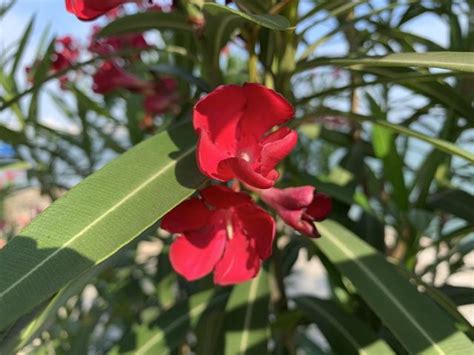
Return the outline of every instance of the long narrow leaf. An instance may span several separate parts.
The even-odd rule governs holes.
[[[359,114],[324,108],[319,112],[322,114],[331,114],[343,116],[361,122],[367,121],[379,126],[384,127],[394,132],[410,137],[416,138],[432,145],[441,151],[464,158],[470,162],[474,162],[474,154],[470,152],[460,148],[456,145],[450,142],[437,138],[431,137],[419,132],[410,129],[400,125],[394,124],[384,120],[375,119]]]
[[[183,340],[187,333],[205,311],[223,305],[227,302],[230,293],[226,291],[220,292],[204,291],[193,296],[188,300],[178,303],[158,317],[152,324],[148,325],[137,326],[131,331],[133,332],[120,348],[114,350],[120,353],[133,351],[134,355],[157,354],[167,353],[174,349]],[[134,344],[131,348],[129,344]]]
[[[12,239],[0,253],[0,329],[4,328],[83,272],[106,259],[136,237],[189,195],[206,181],[197,168],[194,155],[195,147],[194,133],[188,124],[158,135],[132,149],[84,181],[51,206],[18,236]]]
[[[328,58],[325,60],[327,64],[331,64],[348,66],[352,65],[371,66],[414,67],[432,67],[469,72],[474,72],[474,53],[464,52],[447,52],[407,53],[398,53],[392,54],[382,57],[352,59],[334,59]],[[303,70],[311,68],[321,60],[316,59],[301,64],[298,70]]]
[[[259,276],[247,283],[236,286],[232,293],[226,308],[226,317],[224,321],[225,331],[225,354],[231,355],[238,354],[263,354],[267,353],[267,344],[269,337],[268,309],[270,296],[267,275],[265,271],[261,270]]]
[[[323,237],[316,242],[319,247],[344,275],[350,279],[362,297],[410,353],[437,354],[472,354],[473,347],[468,338],[456,328],[452,319],[425,296],[419,293],[415,287],[399,272],[395,266],[387,262],[381,254],[338,223],[331,221],[316,224]]]
[[[394,354],[393,350],[361,321],[346,314],[336,306],[333,302],[320,300],[313,297],[299,297],[294,299],[297,305],[321,330],[330,343],[335,353],[346,354],[351,354],[355,353],[365,355]]]

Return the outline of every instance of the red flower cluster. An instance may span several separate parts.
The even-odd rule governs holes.
[[[147,82],[140,79],[134,75],[128,73],[124,70],[112,60],[110,60],[103,63],[101,67],[99,67],[93,77],[94,84],[93,89],[96,93],[105,94],[121,89],[125,89],[134,92],[146,91],[149,87]]]
[[[68,36],[56,38],[54,51],[52,54],[50,59],[51,61],[51,66],[49,70],[49,74],[54,74],[69,68],[76,62],[80,54],[79,47],[72,37]],[[39,67],[40,61],[36,61],[33,66],[27,67],[25,69],[29,77],[29,81],[33,84],[34,79],[31,75],[33,70]],[[68,80],[67,76],[65,75],[60,78],[61,87],[64,88]]]
[[[158,80],[147,81],[139,78],[136,75],[126,72],[116,61],[110,60],[105,62],[97,70],[93,77],[93,89],[96,93],[103,94],[108,94],[121,89],[144,95],[144,106],[148,116],[163,114],[175,107],[178,99],[177,88],[177,83],[175,79],[169,77],[165,77]]]
[[[135,75],[127,72],[117,60],[106,60],[93,76],[93,89],[96,93],[103,94],[109,94],[118,90],[124,90],[145,95],[144,104],[146,115],[143,122],[147,129],[153,126],[153,116],[165,113],[175,107],[178,98],[177,91],[177,82],[173,78],[165,77],[155,80],[149,81],[141,79]],[[101,55],[111,55],[118,52],[130,50],[137,53],[127,56],[127,52],[122,54],[122,58],[132,62],[138,59],[140,51],[151,48],[144,37],[142,33],[123,34],[123,35],[100,38],[97,35],[100,30],[100,26],[95,26],[91,38],[89,49],[91,52]],[[122,59],[121,63],[125,63]]]
[[[331,201],[328,196],[316,192],[314,187],[306,186],[281,190],[273,187],[279,175],[274,167],[292,151],[298,141],[296,132],[281,125],[293,117],[293,108],[281,95],[259,84],[246,84],[242,86],[232,85],[221,86],[199,101],[194,108],[193,123],[198,136],[197,159],[201,172],[214,179],[225,182],[236,178],[251,190],[257,193],[268,206],[274,209],[287,224],[303,234],[314,237],[319,236],[313,222],[325,219],[331,210]],[[261,262],[270,256],[275,233],[275,223],[272,217],[255,203],[247,193],[235,192],[220,184],[201,190],[199,198],[193,198],[184,202],[166,215],[162,222],[162,228],[179,235],[170,248],[170,259],[174,269],[188,280],[195,280],[213,272],[215,284],[225,285],[245,282],[258,274]]]
[[[278,214],[285,223],[301,233],[311,237],[320,236],[313,222],[325,219],[330,212],[332,203],[327,195],[316,192],[313,186],[278,189],[274,186],[279,177],[277,166],[297,145],[297,132],[284,126],[294,115],[294,109],[286,99],[276,92],[258,84],[250,83],[242,85],[223,85],[204,97],[194,106],[193,123],[198,139],[196,154],[198,166],[203,174],[217,181],[226,182],[234,179],[259,195],[261,200]],[[227,285],[244,282],[258,275],[262,261],[270,257],[275,236],[275,221],[266,211],[257,205],[247,193],[234,191],[221,184],[211,186],[200,191],[198,196],[183,202],[163,217],[161,228],[177,235],[170,248],[170,258],[173,268],[189,281],[196,280],[212,273],[216,284]],[[138,57],[129,57],[120,61],[106,60],[93,76],[95,93],[106,94],[121,89],[145,95],[144,105],[147,112],[144,122],[149,122],[151,114],[162,114],[177,104],[177,82],[170,78],[148,81],[126,71],[124,63],[129,63]],[[140,4],[143,0],[66,0],[67,9],[82,20],[90,20],[118,8],[122,4],[130,2]],[[106,55],[129,49],[143,50],[149,48],[142,34],[136,34],[100,39],[94,34],[89,48],[91,52]]]
[[[180,233],[170,249],[170,259],[174,269],[188,280],[196,280],[214,271],[214,283],[222,285],[228,285],[246,281],[256,276],[260,268],[261,260],[265,260],[271,255],[272,245],[275,233],[275,225],[272,217],[254,203],[248,194],[235,192],[223,186],[212,186],[201,191],[200,198],[193,198],[184,202],[165,216],[162,222],[162,228],[172,233]]]
[[[150,48],[150,46],[147,42],[142,33],[138,33],[124,34],[117,36],[112,36],[104,38],[99,38],[97,35],[102,28],[98,26],[94,26],[89,47],[89,51],[96,54],[104,56],[105,55],[110,55],[122,51],[138,51],[145,50]]]

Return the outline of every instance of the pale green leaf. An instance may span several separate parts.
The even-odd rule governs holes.
[[[346,60],[337,60],[333,62],[334,64],[353,65],[388,66],[411,67],[434,67],[469,72],[474,72],[474,53],[460,52],[438,51],[440,52],[412,53],[397,53],[388,55],[383,57],[365,58]]]

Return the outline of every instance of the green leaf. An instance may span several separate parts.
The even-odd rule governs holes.
[[[354,120],[362,122],[366,121],[385,128],[397,133],[424,141],[432,145],[441,151],[464,158],[470,162],[474,163],[474,154],[466,150],[460,148],[455,144],[448,141],[433,137],[428,136],[424,134],[410,129],[384,120],[376,119],[355,113],[323,108],[320,113],[325,113],[344,116]]]
[[[329,64],[344,65],[377,66],[400,67],[432,67],[455,70],[466,72],[474,72],[474,53],[464,52],[441,52],[411,53],[398,53],[392,54],[382,57],[378,57],[351,59],[337,59],[329,60]],[[308,66],[310,62],[308,62],[303,65]]]
[[[439,289],[457,305],[465,305],[474,304],[474,293],[472,292],[472,288],[466,287],[460,287],[456,286],[444,285]]]
[[[33,29],[35,18],[33,17],[28,24],[22,36],[18,47],[15,54],[15,59],[11,70],[10,75],[13,78],[16,72],[26,48],[26,46],[30,38],[31,33]]]
[[[334,302],[322,300],[312,297],[299,297],[294,299],[299,309],[301,309],[306,316],[314,322],[323,333],[331,345],[333,351],[337,354],[351,354],[355,353],[368,355],[372,354],[376,355],[381,354],[395,354],[393,350],[360,320],[343,312]]]
[[[24,135],[20,132],[14,131],[10,129],[3,126],[0,126],[0,134],[1,140],[13,145],[17,145],[26,142],[26,139]]]
[[[392,186],[392,196],[399,209],[403,211],[407,211],[409,207],[408,191],[406,187],[404,173],[403,175],[404,162],[397,150],[395,138],[393,131],[385,127],[375,125],[372,132],[374,152],[376,156],[383,161],[384,177],[389,181]],[[381,121],[387,121],[386,113],[384,111],[376,101],[370,94],[366,95],[372,111],[371,115]]]
[[[474,196],[462,190],[457,190],[450,189],[434,194],[428,197],[427,203],[429,208],[436,209],[448,212],[456,216],[464,219],[469,222],[474,223]]]
[[[125,340],[124,344],[118,349],[113,349],[119,353],[132,352],[136,355],[153,354],[165,354],[177,347],[184,338],[189,329],[194,326],[203,312],[224,305],[227,301],[229,296],[229,292],[224,290],[223,292],[204,291],[193,296],[189,299],[178,303],[158,317],[151,325],[147,325],[135,326],[132,330],[133,334],[129,334]],[[125,344],[128,340],[133,346]]]
[[[390,130],[384,127],[374,126],[372,132],[372,137],[373,147],[375,155],[379,158],[383,158],[388,156],[392,147],[392,143],[393,131]]]
[[[258,15],[250,14],[236,10],[226,6],[208,2],[204,4],[203,9],[208,12],[212,15],[216,15],[225,14],[229,16],[237,16],[247,21],[261,26],[270,29],[283,31],[293,29],[288,19],[280,15]]]
[[[18,334],[13,336],[9,334],[6,340],[0,344],[0,353],[3,354],[13,353],[12,349],[15,349],[15,353],[31,342],[35,338],[40,336],[41,332],[45,330],[50,326],[57,314],[58,309],[62,306],[73,296],[78,294],[90,281],[90,280],[115,263],[121,255],[118,253],[113,257],[87,271],[78,278],[74,280],[56,294],[42,311],[37,314],[28,325],[24,327]]]
[[[11,0],[10,2],[6,3],[6,2],[1,4],[0,7],[0,18],[4,16],[13,6],[16,2],[18,0]]]
[[[251,281],[235,286],[227,305],[226,310],[226,317],[224,321],[225,333],[225,349],[224,353],[229,355],[240,354],[263,354],[267,353],[267,343],[270,336],[270,332],[268,316],[268,308],[270,300],[270,294],[267,275],[266,271],[262,269],[257,277]]]
[[[140,234],[207,181],[200,173],[195,163],[195,136],[190,124],[185,124],[160,134],[135,147],[84,181],[52,205],[0,251],[0,315],[0,329],[4,328],[76,277],[109,257]]]
[[[436,75],[431,78],[434,80],[415,79],[418,72],[415,70],[403,68],[384,68],[364,67],[364,73],[377,75],[382,78],[390,78],[398,82],[409,89],[415,92],[425,96],[430,99],[432,103],[438,103],[443,105],[450,110],[456,111],[460,116],[464,117],[471,122],[473,121],[474,113],[470,100],[459,94],[459,90],[451,86],[440,78],[436,79]],[[410,79],[411,80],[399,81],[400,78]],[[467,77],[467,73],[462,73]],[[361,70],[355,70],[357,73]],[[470,77],[473,74],[469,73]]]
[[[187,21],[187,17],[183,14],[177,12],[167,13],[153,11],[149,11],[119,18],[105,26],[99,33],[98,35],[102,37],[118,35],[126,33],[141,32],[153,29],[165,30],[168,29],[192,32],[192,25]]]
[[[322,236],[316,243],[323,252],[354,285],[361,296],[399,340],[409,353],[438,354],[472,354],[473,347],[468,338],[456,328],[451,318],[425,296],[419,293],[415,287],[399,272],[395,266],[386,261],[382,255],[351,232],[336,222],[329,220],[316,225]]]

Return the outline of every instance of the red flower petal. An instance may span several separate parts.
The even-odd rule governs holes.
[[[264,200],[269,205],[274,208],[281,206],[287,209],[293,210],[302,209],[308,207],[312,203],[314,195],[315,188],[312,186],[303,186],[299,187],[293,187],[282,189],[273,188],[261,191],[260,195]]]
[[[332,209],[332,199],[327,195],[323,193],[315,193],[313,200],[310,206],[306,209],[306,213],[310,216],[316,221],[321,221],[325,219],[330,213]]]
[[[228,285],[240,283],[250,280],[258,274],[261,262],[255,247],[255,241],[246,237],[240,227],[238,223],[233,223],[233,234],[231,239],[227,241],[226,247],[222,259],[217,262],[214,272],[214,283],[220,285]]]
[[[214,231],[206,229],[195,232],[191,232],[177,238],[170,247],[170,261],[175,271],[190,281],[198,279],[210,273],[222,255],[226,242],[226,233],[225,229],[214,228]]]
[[[313,207],[315,198],[318,194],[314,193],[315,188],[311,186],[300,187],[281,189],[274,188],[260,191],[260,195],[263,201],[276,210],[285,223],[301,233],[313,237],[318,237],[319,233],[314,224],[315,220],[320,221],[328,215],[322,213],[326,211],[315,210],[318,208],[324,210],[327,205],[326,201],[319,203],[319,207]],[[325,216],[321,219],[317,219],[313,217],[313,208],[315,209],[314,213],[316,217],[320,217]]]
[[[223,161],[219,164],[219,171],[220,171],[229,175],[231,171],[235,177],[244,183],[257,188],[261,189],[265,189],[269,188],[273,186],[278,175],[273,174],[267,177],[260,174],[255,171],[250,163],[243,159],[239,158],[230,158]]]
[[[196,198],[192,198],[183,202],[165,215],[161,223],[161,227],[171,233],[180,233],[199,229],[207,224],[213,212],[210,212],[202,201]]]
[[[261,154],[261,173],[265,175],[276,167],[276,165],[290,153],[296,145],[298,137],[296,131],[293,131],[286,127],[283,127],[278,130],[268,137],[267,138],[267,142],[263,147]],[[276,140],[272,140],[272,136],[280,137],[282,134],[286,134],[280,139]]]
[[[245,113],[241,120],[239,127],[241,135],[241,146],[251,145],[262,138],[264,134],[272,128],[288,121],[294,116],[294,109],[283,96],[274,91],[269,89],[262,85],[253,83],[248,83],[243,86],[247,103],[245,109]]]
[[[76,0],[66,0],[66,7],[67,11],[73,13],[74,11],[74,1]]]
[[[194,126],[199,134],[206,133],[211,142],[216,145],[228,156],[235,155],[237,134],[237,126],[242,116],[246,104],[246,100],[242,88],[237,85],[224,85],[219,87],[199,101],[195,106],[193,120]]]
[[[275,221],[265,210],[255,205],[245,205],[238,208],[237,212],[242,224],[248,238],[252,238],[255,240],[257,252],[260,258],[264,260],[271,256],[272,252],[272,246],[275,235]]]
[[[96,93],[105,94],[123,88],[134,92],[138,92],[144,90],[148,87],[148,83],[129,73],[124,70],[113,61],[109,60],[102,64],[93,76],[94,84],[93,89]]]
[[[202,132],[199,136],[198,139],[196,155],[199,168],[204,174],[214,179],[221,181],[226,181],[231,180],[233,176],[231,171],[225,171],[218,168],[219,162],[229,158],[229,156],[213,143],[206,132]]]
[[[79,19],[87,21],[92,20],[121,5],[127,2],[135,2],[135,0],[66,0],[66,9],[70,12],[76,15]]]
[[[312,237],[318,237],[319,233],[316,228],[311,218],[306,218],[304,214],[304,209],[297,210],[293,210],[279,209],[278,213],[285,222],[287,224],[296,230],[305,235]]]
[[[220,209],[224,209],[232,207],[236,207],[243,204],[248,204],[252,202],[251,197],[247,194],[233,191],[225,186],[220,185],[216,185],[203,189],[200,193],[204,201],[213,206]]]

